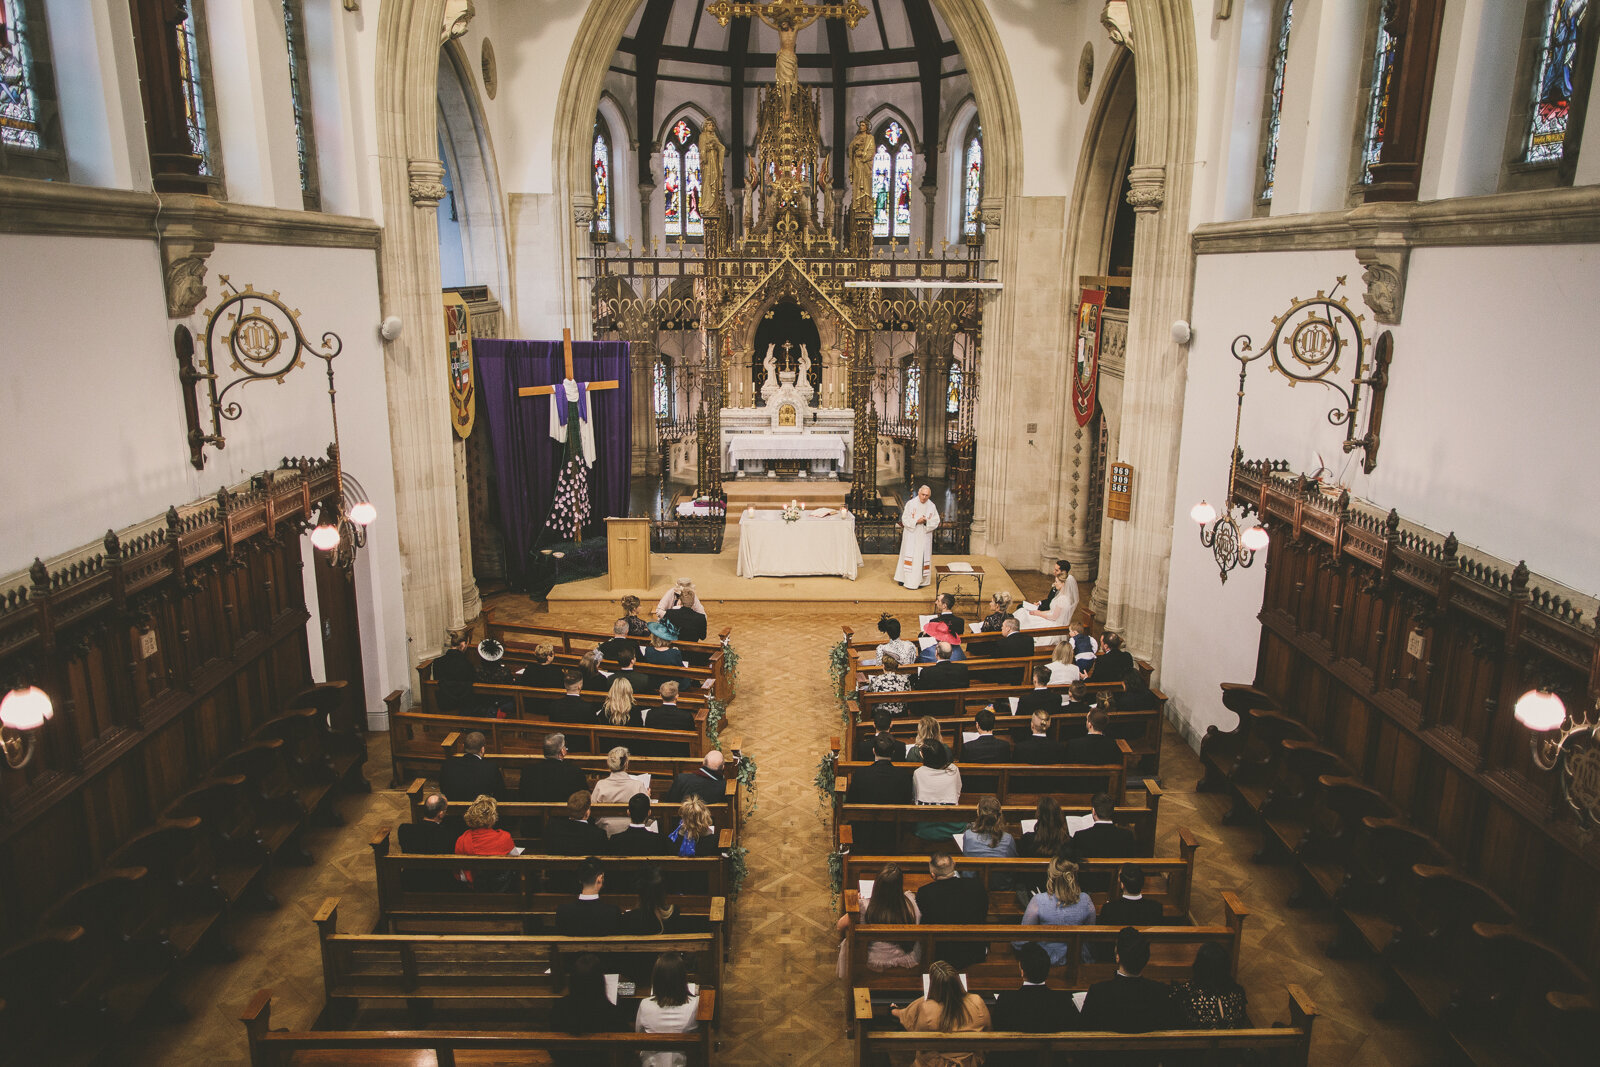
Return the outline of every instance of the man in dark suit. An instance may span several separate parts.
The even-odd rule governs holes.
[[[673,850],[668,838],[661,833],[647,829],[650,818],[651,803],[648,794],[636,793],[628,800],[629,818],[629,827],[609,838],[608,853],[618,856],[664,856],[670,854]]]
[[[875,747],[878,738],[886,738],[890,744],[892,754],[890,758],[896,761],[904,761],[906,757],[907,745],[902,741],[892,736],[890,730],[893,719],[892,713],[880,706],[874,710],[873,719],[876,732],[869,744]]]
[[[1096,920],[1096,925],[1109,926],[1143,926],[1162,925],[1166,922],[1162,902],[1154,898],[1146,898],[1141,894],[1147,878],[1141,866],[1135,863],[1125,863],[1119,871],[1119,881],[1122,891],[1120,896],[1109,900],[1104,904]]]
[[[979,736],[971,741],[963,741],[961,749],[961,762],[969,764],[976,763],[1006,763],[1012,759],[1011,746],[1003,739],[994,736],[995,714],[991,708],[984,708],[976,713],[975,726]]]
[[[929,869],[933,880],[917,890],[916,899],[922,923],[926,925],[981,925],[987,922],[989,899],[987,890],[978,879],[957,877],[955,863],[950,854],[941,852],[930,856]],[[984,961],[988,954],[988,944],[980,942],[935,942],[934,957],[948,962],[959,970],[964,970]]]
[[[579,868],[579,893],[576,899],[564,901],[558,905],[555,918],[555,933],[561,936],[590,937],[602,937],[618,934],[620,927],[620,912],[615,905],[601,899],[600,895],[605,879],[601,859],[591,855]]]
[[[1033,639],[1020,630],[1020,625],[1015,618],[1009,617],[1001,624],[1001,637],[993,640],[976,642],[970,646],[970,656],[985,658],[1024,659],[1032,655],[1034,651]],[[1021,675],[1020,671],[1014,667],[978,671],[979,676],[988,681],[1000,684],[1015,684]]]
[[[582,673],[575,669],[566,669],[563,673],[565,695],[549,703],[545,709],[545,714],[551,721],[570,724],[591,724],[595,721],[596,705],[582,698]]]
[[[613,632],[614,636],[599,644],[598,648],[605,661],[617,661],[622,650],[627,649],[637,654],[637,641],[628,637],[629,627],[626,619],[619,619],[614,623]]]
[[[1112,979],[1093,984],[1088,992],[1081,1013],[1081,1027],[1086,1030],[1139,1033],[1176,1028],[1182,1024],[1168,985],[1140,976],[1150,957],[1149,940],[1133,927],[1125,927],[1119,932],[1116,948],[1118,971]]]
[[[464,631],[452,639],[451,646],[430,665],[430,678],[437,683],[435,698],[440,713],[452,713],[483,717],[494,717],[497,709],[494,699],[474,692],[473,686],[481,680],[479,676],[482,659],[472,647],[470,632]]]
[[[635,712],[639,717],[638,725],[652,729],[693,731],[696,727],[693,713],[679,706],[677,702],[681,687],[677,681],[666,681],[659,686],[658,691],[662,702],[660,707],[636,706]],[[682,754],[687,754],[689,748],[685,747]],[[657,754],[679,754],[666,752]]]
[[[992,1028],[997,1031],[1039,1033],[1076,1030],[1079,1025],[1079,1013],[1068,990],[1050,989],[1046,984],[1050,968],[1049,954],[1040,943],[1023,942],[1017,952],[1023,983],[1019,989],[999,993],[992,1017]],[[1023,1057],[1015,1062],[1026,1062]]]
[[[1074,851],[1081,858],[1114,858],[1138,855],[1137,839],[1131,830],[1116,825],[1112,821],[1115,809],[1114,799],[1108,794],[1102,793],[1096,795],[1091,801],[1094,823],[1072,835],[1071,844]]]
[[[483,733],[474,731],[467,734],[463,740],[463,753],[446,760],[439,774],[440,792],[453,801],[471,802],[481,795],[489,795],[498,800],[508,796],[501,771],[482,756],[487,740]]]
[[[657,684],[651,677],[635,668],[637,656],[634,645],[630,642],[627,646],[618,650],[616,657],[618,667],[612,678],[613,683],[618,677],[627,679],[636,694],[647,694],[654,691]]]
[[[564,733],[548,733],[543,742],[543,759],[537,764],[523,765],[517,793],[517,800],[531,802],[551,802],[564,801],[575,793],[588,788],[588,778],[583,769],[566,760],[567,751]]]
[[[724,757],[720,751],[713,749],[704,756],[701,766],[694,771],[682,773],[676,776],[665,798],[668,802],[679,803],[689,795],[697,795],[710,806],[726,801],[726,782],[723,776]]]
[[[894,766],[897,748],[900,755],[904,755],[905,745],[886,734],[878,734],[873,741],[874,759],[872,765],[852,772],[845,793],[845,804],[913,804],[912,768]],[[852,827],[854,834],[853,852],[864,855],[892,853],[897,845],[895,827],[889,823],[864,823]]]
[[[606,832],[589,822],[591,807],[591,794],[586,788],[575,792],[567,799],[567,815],[552,818],[546,822],[542,846],[550,855],[583,856],[605,851],[607,842]]]
[[[919,691],[933,690],[966,689],[970,684],[966,663],[951,662],[952,648],[949,643],[940,642],[936,646],[936,660],[934,664],[919,671],[912,681],[912,688]],[[947,702],[919,704],[923,715],[950,715],[953,711],[953,705]]]
[[[1051,676],[1048,666],[1041,664],[1033,667],[1032,674],[1034,688],[1019,697],[1015,713],[1020,716],[1029,715],[1041,710],[1053,715],[1062,709],[1061,692],[1047,689]]]
[[[1058,560],[1055,565],[1050,592],[1038,603],[1038,610],[1042,612],[1048,611],[1056,594],[1054,581],[1067,578],[1070,573],[1070,562],[1063,560]]]
[[[1047,711],[1040,710],[1033,712],[1030,722],[1030,733],[1015,746],[1016,762],[1038,765],[1054,765],[1066,763],[1066,745],[1049,737],[1050,716]]]
[[[935,615],[924,625],[923,632],[927,633],[927,627],[935,623],[941,623],[950,629],[951,634],[962,635],[965,629],[963,619],[954,613],[955,599],[954,594],[942,593],[935,596],[934,605]]]
[[[1067,762],[1074,764],[1095,765],[1123,764],[1123,757],[1117,741],[1105,732],[1109,725],[1109,715],[1103,708],[1096,707],[1086,715],[1087,733],[1083,736],[1066,741]]]
[[[443,795],[434,792],[424,800],[421,821],[400,824],[397,835],[400,852],[413,855],[442,855],[454,854],[456,841],[462,831],[460,825],[447,825],[447,801]],[[451,891],[459,887],[451,870],[406,870],[405,875],[406,888],[414,891],[427,892]]]

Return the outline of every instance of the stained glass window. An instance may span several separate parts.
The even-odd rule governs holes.
[[[885,146],[880,142],[874,156],[872,176],[875,211],[873,237],[888,237],[890,233],[890,217],[889,204],[892,166],[890,154]]]
[[[1550,0],[1538,70],[1534,83],[1528,136],[1524,161],[1531,163],[1551,163],[1560,161],[1563,157],[1574,88],[1575,64],[1577,58],[1579,23],[1586,7],[1586,0]]]
[[[879,128],[873,165],[874,224],[873,233],[876,238],[907,238],[910,230],[910,190],[914,153],[904,128],[898,121],[890,119]]]
[[[959,410],[963,373],[960,361],[957,359],[950,362],[946,409],[947,415],[956,415]]]
[[[917,417],[920,395],[920,369],[915,362],[909,361],[904,365],[903,382],[902,415],[906,421],[915,421]]]
[[[974,125],[966,147],[963,186],[963,235],[972,236],[979,232],[979,215],[982,192],[982,168],[983,164],[981,134],[981,128]]]
[[[1260,199],[1264,201],[1272,199],[1280,128],[1282,101],[1293,12],[1293,0],[1283,0],[1283,4],[1271,69],[1271,80],[1268,91],[1268,114],[1265,132],[1265,150],[1263,156],[1263,182]]]
[[[207,108],[201,77],[200,47],[196,30],[197,16],[192,7],[188,16],[177,28],[179,72],[184,96],[184,111],[191,151],[200,158],[199,173],[211,177],[214,173],[207,131]]]
[[[1378,161],[1386,136],[1390,116],[1393,63],[1396,42],[1384,25],[1385,20],[1380,13],[1375,54],[1371,71],[1370,94],[1364,141],[1362,176],[1362,183],[1371,183],[1371,167]]]
[[[0,143],[7,148],[38,150],[44,147],[40,116],[40,101],[36,85],[30,30],[22,0],[0,0]]]
[[[656,417],[665,419],[671,417],[671,404],[670,373],[667,359],[664,357],[657,360],[653,369],[652,390],[653,410]]]
[[[686,119],[680,118],[671,128],[662,152],[664,225],[666,236],[701,237],[705,226],[700,213],[702,182],[700,156],[697,144],[698,130]]]
[[[611,236],[610,192],[610,151],[607,129],[603,123],[597,119],[593,149],[593,193],[595,200],[593,231],[596,235],[607,237]]]
[[[895,210],[894,227],[895,235],[903,237],[909,235],[911,219],[910,197],[911,175],[913,164],[913,154],[909,143],[904,143],[896,154],[895,167]]]
[[[303,15],[299,6],[301,0],[282,0],[289,68],[291,97],[297,142],[297,157],[302,191],[308,208],[314,209],[320,206],[318,191],[314,136],[310,121],[309,85],[303,25]]]

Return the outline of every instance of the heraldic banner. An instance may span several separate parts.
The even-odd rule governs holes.
[[[1073,408],[1078,424],[1085,427],[1092,419],[1095,413],[1100,351],[1101,320],[1106,298],[1106,290],[1087,288],[1081,289],[1075,343],[1075,356],[1073,386]]]
[[[476,398],[469,310],[461,295],[446,291],[443,295],[447,362],[449,378],[452,423],[458,438],[467,439],[474,428]]]

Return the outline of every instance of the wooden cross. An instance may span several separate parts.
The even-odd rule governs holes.
[[[563,340],[565,371],[565,379],[576,380],[573,363],[571,329],[563,329]],[[518,388],[518,396],[522,397],[553,394],[560,385],[559,384]],[[619,388],[620,383],[616,380],[586,382],[588,391],[601,391]]]

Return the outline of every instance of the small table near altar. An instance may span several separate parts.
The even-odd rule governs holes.
[[[846,510],[822,518],[809,511],[794,523],[783,521],[781,509],[752,509],[745,510],[740,520],[740,544],[736,574],[743,577],[773,576],[836,575],[854,580],[862,563],[862,557],[856,541],[854,516]]]

